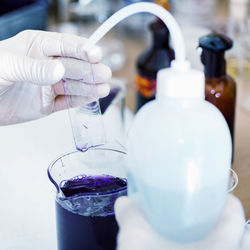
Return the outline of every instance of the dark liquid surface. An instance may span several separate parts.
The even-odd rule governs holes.
[[[122,195],[126,195],[126,181],[122,179],[110,176],[90,176],[84,177],[80,176],[62,183],[61,190],[65,196],[65,198],[57,198],[56,205],[57,228],[58,244],[58,250],[115,250],[116,246],[116,237],[118,230],[118,226],[115,219],[113,208],[116,198]],[[73,209],[69,209],[71,205]]]

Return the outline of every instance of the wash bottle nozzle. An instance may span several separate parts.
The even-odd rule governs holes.
[[[168,28],[173,42],[173,47],[175,51],[175,56],[177,61],[181,62],[185,61],[186,56],[184,42],[182,34],[179,27],[177,23],[171,14],[167,10],[162,7],[158,5],[153,3],[142,2],[140,3],[135,3],[123,8],[115,13],[100,26],[90,37],[85,46],[85,49],[88,50],[92,46],[98,42],[105,34],[117,24],[124,19],[128,17],[137,13],[144,13],[142,12],[150,13],[160,18],[165,24]]]
[[[177,23],[171,14],[167,10],[157,4],[142,2],[140,3],[132,4],[120,10],[113,15],[96,30],[91,36],[85,46],[86,50],[92,46],[100,40],[108,31],[118,23],[131,15],[138,13],[145,12],[153,14],[160,18],[163,22],[168,28],[173,42],[173,46],[175,53],[175,60],[171,64],[170,68],[161,70],[157,78],[158,83],[156,96],[160,97],[164,96],[189,98],[190,97],[204,97],[204,80],[203,73],[195,70],[192,70],[188,61],[186,61],[186,56],[184,42],[182,34],[180,29]]]

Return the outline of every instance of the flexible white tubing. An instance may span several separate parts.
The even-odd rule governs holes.
[[[91,36],[87,42],[85,46],[85,50],[87,50],[95,44],[111,29],[117,24],[124,19],[128,17],[137,13],[147,12],[155,15],[161,19],[168,28],[173,42],[173,46],[175,53],[175,60],[179,63],[185,62],[186,56],[184,42],[182,34],[178,24],[172,15],[166,10],[162,7],[156,4],[152,3],[144,2],[135,3],[121,9],[114,14],[103,23]]]

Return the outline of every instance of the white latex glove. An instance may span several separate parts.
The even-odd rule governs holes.
[[[67,107],[64,96],[64,91],[61,79],[68,78],[72,80],[67,81],[67,93],[70,97],[72,106],[76,106],[80,103],[93,101],[93,96],[100,98],[106,96],[109,92],[109,87],[106,83],[111,77],[111,70],[106,66],[99,62],[102,56],[101,49],[94,45],[89,51],[85,52],[83,47],[87,40],[83,38],[73,35],[31,30],[26,30],[9,39],[0,42],[0,125],[6,125],[36,119]],[[80,83],[74,80],[81,80],[87,84]],[[94,81],[97,85],[90,85]]]
[[[154,232],[146,220],[143,213],[129,197],[122,197],[117,200],[115,204],[115,210],[116,218],[120,227],[117,240],[118,250],[240,250],[250,250],[250,231],[246,229],[243,209],[239,200],[233,195],[229,194],[226,206],[218,222],[212,231],[202,241],[190,244],[177,244],[169,241]]]

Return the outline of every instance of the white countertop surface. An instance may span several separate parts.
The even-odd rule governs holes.
[[[0,213],[0,250],[56,250],[56,230],[54,200],[55,196],[55,190],[47,175],[47,169],[49,164],[58,156],[66,152],[74,150],[74,144],[70,125],[67,110],[65,110],[41,119],[21,124],[0,127]],[[115,122],[112,117],[113,111],[106,115],[106,123],[108,120],[112,127],[115,127]],[[125,119],[127,126],[132,119],[132,114],[127,108],[125,114]]]
[[[71,131],[68,119],[67,111],[63,111],[39,120],[11,126],[0,127],[0,195],[1,199],[0,214],[0,249],[9,250],[46,250],[56,250],[56,233],[54,203],[54,189],[47,176],[47,168],[50,162],[59,155],[74,148]]]

